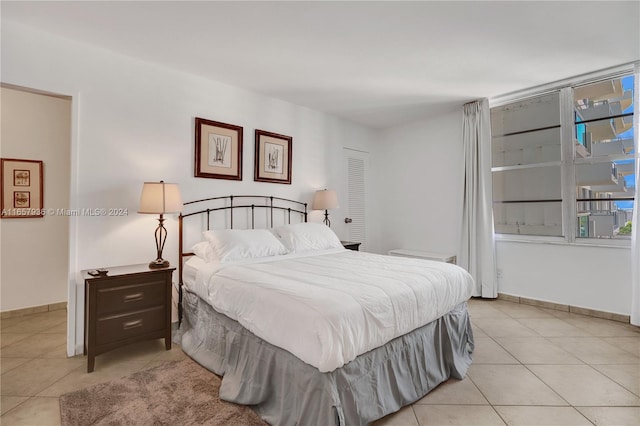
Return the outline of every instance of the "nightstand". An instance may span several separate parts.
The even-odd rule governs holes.
[[[362,244],[358,242],[342,241],[341,242],[344,248],[355,251],[359,251],[359,246]]]
[[[171,320],[172,274],[176,268],[171,267],[167,268],[150,269],[147,264],[109,267],[106,275],[94,276],[88,273],[93,270],[81,270],[85,285],[85,329],[84,352],[87,357],[87,373],[94,370],[95,356],[128,344],[143,340],[164,338],[166,350],[171,349]]]

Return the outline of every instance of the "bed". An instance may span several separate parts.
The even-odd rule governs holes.
[[[188,211],[179,217],[180,285],[179,308],[180,324],[175,338],[187,354],[203,366],[223,377],[220,392],[221,399],[250,406],[268,423],[274,425],[365,425],[416,401],[449,378],[463,379],[470,364],[474,343],[466,302],[472,294],[473,280],[463,269],[451,264],[345,250],[332,231],[325,225],[307,222],[307,207],[305,203],[274,197],[248,196],[213,197],[184,204]],[[204,241],[188,241],[186,230],[192,233],[204,235]],[[218,206],[200,208],[211,203]]]

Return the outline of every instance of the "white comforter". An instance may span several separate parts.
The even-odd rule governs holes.
[[[194,278],[185,282],[188,288],[212,305],[215,310],[237,321],[257,336],[292,353],[305,362],[325,373],[338,368],[364,353],[436,319],[472,295],[473,279],[465,270],[454,265],[426,260],[387,256],[337,249],[311,255],[288,255],[238,264],[220,265],[205,263],[195,257],[187,262],[184,275]]]

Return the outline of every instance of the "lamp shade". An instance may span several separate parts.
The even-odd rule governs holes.
[[[329,190],[325,189],[316,191],[312,204],[312,210],[326,210],[333,209],[339,207],[338,202],[337,193],[333,190]]]
[[[140,199],[139,213],[153,214],[178,213],[182,211],[183,205],[179,188],[177,184],[161,182],[144,182]]]

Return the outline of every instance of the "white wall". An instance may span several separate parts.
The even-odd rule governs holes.
[[[374,210],[378,239],[371,247],[382,254],[393,248],[405,248],[429,251],[458,253],[459,249],[463,182],[462,105],[460,108],[422,121],[385,130],[372,155],[372,170],[377,206]]]
[[[87,268],[148,262],[156,256],[153,235],[157,222],[152,216],[136,214],[143,181],[163,180],[180,184],[184,201],[207,196],[249,193],[271,195],[311,201],[314,191],[326,187],[336,187],[340,183],[342,147],[366,148],[374,137],[371,130],[316,111],[202,78],[168,69],[72,41],[51,36],[29,28],[2,22],[2,78],[4,82],[73,96],[77,106],[77,135],[76,186],[71,194],[77,208],[127,208],[130,215],[118,217],[77,217],[77,242],[71,242],[76,255],[71,267],[76,271]],[[195,116],[244,126],[243,181],[193,178]],[[292,185],[253,182],[254,133],[255,128],[293,136]],[[173,264],[177,264],[177,219],[171,215],[166,224],[169,234],[164,255]],[[312,212],[309,220],[321,222],[322,212]],[[81,336],[81,319],[79,314],[77,336]],[[331,213],[340,215],[339,209]],[[339,236],[342,228],[336,227]]]
[[[546,244],[500,241],[497,244],[497,264],[502,276],[499,280],[499,292],[558,303],[629,315],[631,306],[631,254],[629,248],[614,248],[570,245],[562,244]]]
[[[41,218],[0,219],[2,255],[2,265],[0,275],[0,311],[6,311],[58,303],[67,301],[69,229],[68,217],[45,216]],[[2,112],[1,121],[1,140],[0,156],[4,158],[26,159],[43,161],[44,207],[51,206],[68,207],[70,182],[71,100],[21,91],[2,87],[0,91]]]

